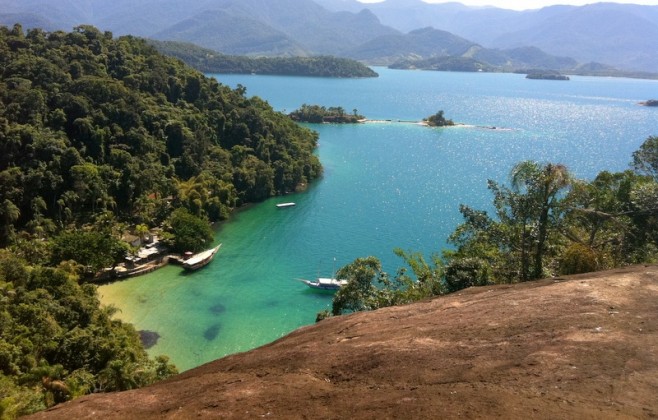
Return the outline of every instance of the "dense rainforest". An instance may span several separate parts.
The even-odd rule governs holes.
[[[298,125],[257,97],[247,98],[245,87],[229,88],[174,59],[162,55],[143,40],[128,36],[116,38],[91,26],[79,26],[70,33],[23,29],[17,25],[0,31],[0,418],[18,416],[85,393],[138,387],[176,372],[164,357],[149,361],[135,329],[111,318],[112,308],[100,308],[94,287],[80,280],[104,267],[110,267],[126,255],[129,246],[119,238],[127,231],[139,234],[158,226],[175,235],[177,228],[202,241],[192,246],[203,247],[209,239],[209,222],[225,219],[236,206],[303,188],[321,173],[321,166],[314,152],[318,135]]]
[[[247,99],[244,86],[232,90],[172,59],[162,56],[142,40],[130,37],[116,39],[91,27],[80,27],[70,33],[31,30],[24,34],[19,26],[0,30],[1,99],[0,104],[0,245],[7,246],[21,229],[35,235],[47,235],[71,224],[80,225],[108,216],[134,223],[159,224],[168,214],[170,205],[186,207],[191,213],[213,220],[223,220],[234,207],[300,188],[320,174],[321,166],[313,151],[317,143],[316,134],[295,124],[257,97]]]
[[[205,73],[246,74],[277,75],[340,78],[351,78],[378,77],[377,73],[369,67],[355,60],[330,56],[294,57],[254,57],[230,55],[223,54],[191,44],[182,42],[149,40],[148,42],[158,49],[161,53],[178,58],[187,64]]]

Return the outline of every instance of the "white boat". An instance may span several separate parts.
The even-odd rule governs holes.
[[[334,291],[339,289],[347,284],[347,280],[341,280],[333,278],[318,278],[314,281],[308,280],[300,280],[303,282],[309,287],[314,289],[325,290],[329,290]]]
[[[278,208],[283,208],[292,207],[296,205],[296,203],[292,202],[286,202],[288,203],[284,203],[276,204],[277,209]]]
[[[193,271],[203,267],[209,263],[210,263],[222,244],[215,247],[194,255],[187,259],[182,262],[183,268],[187,270]]]
[[[336,260],[334,257],[334,266],[331,278],[323,278],[319,277],[314,281],[302,279],[298,279],[309,287],[314,289],[323,290],[335,291],[346,285],[349,281],[342,279],[337,279],[334,277],[335,269],[335,264]]]

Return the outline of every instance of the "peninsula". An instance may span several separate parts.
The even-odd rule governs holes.
[[[177,58],[194,68],[205,73],[241,74],[282,75],[335,78],[368,78],[380,76],[374,70],[362,63],[352,59],[324,55],[307,57],[254,57],[222,54],[216,51],[200,47],[195,44],[171,41],[163,41],[149,40],[148,42],[163,54]]]

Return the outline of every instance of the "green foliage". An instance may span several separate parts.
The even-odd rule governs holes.
[[[515,165],[510,174],[512,187],[510,188],[489,180],[489,188],[493,193],[497,220],[492,219],[484,212],[473,210],[464,205],[460,210],[466,221],[456,229],[449,239],[457,248],[453,253],[449,254],[452,261],[449,266],[456,264],[462,266],[464,262],[471,266],[475,276],[473,280],[477,283],[523,281],[540,278],[546,274],[545,258],[554,256],[555,248],[548,245],[556,242],[559,235],[559,227],[564,216],[563,202],[566,190],[571,183],[571,178],[566,168],[561,165],[548,164],[542,165],[535,162],[526,161]]]
[[[520,162],[511,171],[511,189],[490,181],[497,216],[495,220],[485,213],[462,206],[461,211],[465,220],[450,237],[450,241],[456,246],[456,250],[447,252],[446,282],[453,290],[459,287],[492,282],[496,283],[537,279],[554,273],[571,274],[615,267],[627,264],[655,261],[658,241],[658,184],[653,178],[629,171],[618,173],[602,172],[591,182],[573,180],[564,166],[551,164],[540,165],[534,162]],[[649,138],[640,150],[634,154],[634,166],[643,173],[650,173],[651,162],[658,150],[651,147],[654,138]]]
[[[330,56],[298,57],[254,57],[230,55],[226,55],[191,44],[181,42],[148,40],[161,53],[178,58],[187,64],[205,73],[248,74],[283,75],[319,77],[344,78],[378,77],[377,73],[365,65],[355,60]]]
[[[331,107],[327,108],[323,106],[303,104],[300,108],[290,113],[289,115],[292,120],[300,122],[315,123],[358,123],[366,117],[359,115],[355,108],[351,114],[346,113],[344,108],[340,107]]]
[[[453,121],[444,117],[444,111],[440,109],[437,113],[423,120],[428,124],[428,126],[434,127],[438,127],[451,126],[455,125]]]
[[[334,296],[331,314],[327,311],[318,313],[316,320],[319,321],[331,315],[339,315],[344,313],[375,309],[414,302],[429,297],[444,294],[447,290],[443,282],[443,264],[437,255],[432,256],[432,264],[428,263],[420,253],[407,253],[397,248],[395,252],[411,269],[412,276],[407,273],[407,268],[401,268],[393,279],[382,270],[381,263],[376,257],[359,258],[339,270],[336,274],[338,278],[348,280],[347,284],[339,289]]]
[[[445,294],[448,290],[444,281],[445,271],[444,263],[440,256],[436,254],[431,255],[429,263],[422,254],[417,252],[405,252],[400,249],[395,249],[394,253],[401,258],[410,269],[413,276],[407,275],[407,268],[399,268],[397,274],[397,283],[403,286],[400,290],[401,294],[401,300],[407,302],[417,301],[428,297]]]
[[[476,286],[483,286],[489,284],[491,276],[491,270],[486,259],[475,257],[463,257],[459,258],[451,258],[445,269],[445,281],[448,292],[454,292],[463,289]]]
[[[423,59],[406,59],[398,60],[388,67],[395,69],[416,69],[440,71],[475,72],[491,72],[497,70],[495,66],[487,62],[482,58],[475,59],[471,57],[453,56],[442,56]]]
[[[100,214],[111,212],[119,222],[158,224],[165,220],[174,207],[181,205],[214,221],[224,219],[234,207],[300,188],[321,174],[321,166],[313,151],[317,144],[317,134],[299,126],[258,98],[246,98],[244,88],[230,89],[171,58],[162,56],[142,40],[131,37],[115,38],[90,26],[79,26],[71,33],[30,30],[0,28],[0,210],[0,247],[13,243],[21,229],[41,238],[48,237],[55,229],[93,223]],[[200,181],[204,188],[200,211],[194,210],[194,199],[177,196],[177,186],[193,179]]]
[[[339,315],[343,313],[367,310],[372,310],[378,308],[377,299],[378,291],[375,285],[378,282],[382,282],[388,275],[382,271],[381,263],[376,257],[368,257],[366,258],[358,258],[352,263],[338,270],[336,274],[337,278],[347,280],[347,284],[337,291],[334,297],[332,305],[332,315]]]
[[[597,254],[597,269],[604,269],[629,264],[652,261],[655,256],[655,245],[658,241],[658,222],[655,215],[658,204],[655,193],[657,184],[652,178],[629,171],[619,173],[601,172],[592,182],[577,182],[565,201],[568,211],[564,226],[564,235],[572,242],[584,245]]]
[[[62,261],[72,260],[87,268],[86,271],[93,274],[106,267],[112,267],[126,256],[129,250],[128,244],[116,238],[108,231],[87,231],[76,230],[72,231],[64,231],[52,239],[52,263],[56,264]]]
[[[173,236],[172,246],[173,250],[183,253],[188,251],[197,252],[207,248],[213,239],[213,231],[207,221],[191,214],[185,208],[180,208],[173,212],[168,221],[168,230]]]
[[[101,391],[118,391],[146,385],[175,373],[176,369],[164,358],[149,360],[133,327],[112,319],[113,309],[100,307],[95,286],[78,284],[76,275],[59,268],[30,267],[7,251],[0,250],[0,415],[4,418],[12,418],[39,410],[84,394]]]
[[[658,181],[658,136],[650,136],[640,147],[640,149],[634,152],[632,166],[638,173],[651,176]]]
[[[530,71],[526,76],[527,79],[536,80],[551,80],[566,81],[570,80],[570,78],[556,71],[546,70],[536,70],[534,71]]]
[[[563,274],[576,274],[596,271],[598,267],[597,254],[590,248],[582,244],[574,243],[565,250],[561,258],[560,265],[560,272]]]

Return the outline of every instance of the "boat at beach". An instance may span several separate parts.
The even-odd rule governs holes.
[[[309,287],[313,289],[334,291],[339,289],[347,284],[347,280],[341,280],[334,278],[318,278],[314,281],[301,279],[301,281]]]
[[[182,262],[183,268],[189,271],[197,270],[203,267],[211,262],[215,255],[218,251],[222,244],[215,247],[194,255],[187,259]]]
[[[276,204],[277,209],[278,208],[283,208],[292,207],[296,205],[296,203],[292,202],[286,202],[288,203],[284,203]]]

